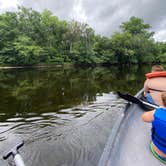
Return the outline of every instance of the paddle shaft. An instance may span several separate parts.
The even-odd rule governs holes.
[[[152,104],[149,103],[141,100],[143,104],[151,107],[155,109],[160,107],[159,106]]]
[[[3,159],[6,160],[11,156],[13,157],[14,162],[15,166],[25,166],[24,162],[20,154],[19,153],[19,149],[24,145],[24,141],[22,141],[18,144],[17,144],[3,155]]]
[[[14,157],[14,161],[16,166],[25,166],[24,162],[20,154],[18,152]]]

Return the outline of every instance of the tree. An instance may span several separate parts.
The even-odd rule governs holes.
[[[35,45],[35,44],[29,37],[25,36],[20,36],[14,44],[14,48],[16,53],[17,53],[16,62],[16,64],[21,65],[33,65],[38,63],[43,59],[44,51],[40,46]]]
[[[117,60],[116,62],[115,57],[113,53],[111,39],[106,37],[103,37],[99,35],[95,36],[95,38],[94,51],[96,56],[97,62],[98,63],[104,64],[117,63]]]
[[[129,21],[122,23],[123,24],[119,26],[121,27],[122,31],[121,33],[115,33],[112,37],[112,39],[113,49],[115,53],[115,57],[117,57],[118,62],[121,63],[128,63],[126,62],[133,63],[151,62],[155,61],[155,56],[157,53],[154,40],[152,38],[153,32],[149,32],[148,30],[150,27],[150,25],[148,24],[144,24],[143,20],[139,18],[133,17],[131,17]]]
[[[151,27],[150,26],[149,24],[144,24],[144,22],[141,18],[133,17],[135,16],[131,17],[129,21],[125,22],[124,22],[120,25],[120,29],[121,28],[123,32],[127,32],[133,35],[143,34],[144,35],[148,37],[151,37],[153,34],[153,32],[149,33],[147,30]]]
[[[19,31],[17,27],[18,27],[18,23],[17,14],[12,12],[7,12],[5,13],[0,15],[0,48],[0,63],[8,63],[12,62],[15,63],[15,52],[13,47],[13,43],[19,34]]]
[[[94,30],[87,24],[72,20],[70,22],[59,20],[58,16],[54,16],[48,9],[41,12],[36,11],[30,8],[19,7],[17,12],[6,12],[0,15],[0,64],[27,65],[32,65],[42,63],[50,63],[61,64],[68,62],[75,64],[88,65],[86,64],[94,65],[98,64],[127,63],[157,62],[161,62],[165,61],[166,48],[164,43],[156,43],[153,38],[153,32],[149,32],[150,24],[145,24],[142,19],[135,17],[131,17],[129,21],[122,23],[120,27],[123,31],[113,34],[111,38],[96,35]]]
[[[135,55],[134,57],[135,52],[133,48],[132,50],[132,45],[131,41],[132,39],[132,35],[130,33],[126,32],[122,33],[116,33],[113,35],[111,40],[112,44],[112,49],[114,53],[115,57],[117,63],[132,63],[137,62]]]

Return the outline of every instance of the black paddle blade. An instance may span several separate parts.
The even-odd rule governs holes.
[[[127,94],[120,93],[122,92],[117,92],[117,93],[119,96],[120,97],[130,102],[137,104],[143,108],[145,110],[150,110],[158,108],[158,105],[155,105],[142,100],[137,98],[136,97],[126,93]]]
[[[128,101],[133,103],[142,105],[143,104],[141,100],[131,95],[126,93],[127,94],[122,94],[121,92],[117,92],[118,96]]]

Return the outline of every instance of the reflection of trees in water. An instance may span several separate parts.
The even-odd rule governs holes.
[[[71,107],[78,104],[90,101],[94,101],[96,98],[96,94],[107,93],[111,91],[125,91],[134,94],[142,87],[144,78],[144,73],[149,70],[149,67],[145,68],[141,68],[137,66],[127,67],[117,67],[113,67],[107,68],[100,67],[94,68],[86,68],[82,69],[77,68],[67,69],[51,69],[47,70],[43,69],[37,70],[16,70],[0,71],[0,98],[1,96],[0,105],[0,112],[5,112],[6,115],[20,113],[24,116],[26,116],[28,112],[35,112],[37,113],[57,111],[61,109]]]

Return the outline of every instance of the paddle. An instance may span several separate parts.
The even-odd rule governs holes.
[[[144,106],[148,106],[153,108],[157,108],[159,107],[153,104],[151,104],[142,100],[135,97],[131,95],[126,93],[127,94],[120,93],[122,92],[117,92],[118,96],[130,102],[141,105],[142,106],[143,105]]]
[[[17,144],[12,148],[8,151],[7,151],[3,157],[4,160],[8,159],[11,155],[12,156],[14,160],[15,166],[25,166],[24,162],[20,154],[19,155],[19,150],[24,144],[24,142],[22,141],[18,144]]]

